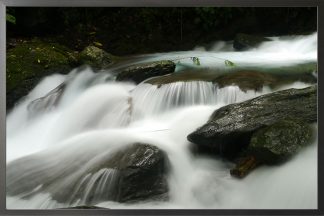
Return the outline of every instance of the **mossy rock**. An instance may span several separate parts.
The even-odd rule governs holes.
[[[116,60],[116,57],[95,46],[88,46],[80,53],[79,58],[79,63],[84,64],[86,64],[98,69],[107,68]]]
[[[23,96],[27,95],[29,91],[33,88],[42,77],[55,72],[62,73],[67,73],[78,62],[75,53],[71,50],[63,46],[56,43],[42,41],[38,39],[33,39],[29,41],[24,41],[18,44],[14,48],[7,50],[7,63],[6,67],[7,89],[7,108],[11,107],[15,102]]]
[[[294,155],[302,148],[310,143],[312,136],[312,130],[308,123],[306,123],[300,120],[292,119],[286,119],[277,122],[267,127],[261,129],[254,133],[251,139],[248,152],[252,152],[259,162],[270,164],[276,163],[285,160]]]
[[[236,72],[222,75],[213,80],[215,84],[216,82],[220,88],[232,85],[235,85],[239,87],[242,91],[253,90],[258,91],[256,90],[261,90],[263,86],[270,85],[274,84],[277,80],[273,75],[265,73],[263,73],[255,71],[238,71],[240,72]]]

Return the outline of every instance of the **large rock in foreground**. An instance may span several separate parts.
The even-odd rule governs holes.
[[[164,75],[169,74],[174,72],[176,67],[174,62],[167,60],[163,61],[159,61],[147,63],[140,64],[138,65],[132,66],[120,72],[119,73],[116,78],[117,81],[132,81],[136,83],[137,84],[147,79],[152,77]]]
[[[257,160],[263,163],[270,164],[282,161],[298,152],[301,148],[309,144],[312,136],[312,131],[310,126],[306,123],[301,121],[290,119],[286,119],[277,122],[267,127],[261,129],[254,133],[252,137],[248,148],[249,154],[252,154],[256,156]]]
[[[194,132],[188,135],[188,140],[200,146],[211,148],[218,153],[230,156],[238,152],[249,144],[252,134],[256,131],[266,126],[269,126],[279,121],[287,118],[300,119],[301,121],[310,123],[317,121],[317,85],[302,89],[290,89],[276,92],[265,95],[240,103],[227,105],[215,111],[206,124],[199,128]]]
[[[311,143],[312,133],[312,129],[309,124],[298,120],[292,119],[286,119],[277,122],[267,127],[262,128],[254,133],[251,139],[251,141],[247,149],[242,153],[242,157],[238,160],[235,168],[230,171],[233,176],[241,178],[246,176],[249,172],[259,165],[264,164],[271,165],[275,165],[283,162],[287,160],[299,152],[302,148]]]
[[[118,191],[116,200],[120,202],[124,202],[160,198],[167,198],[168,186],[166,176],[169,164],[167,155],[157,147],[151,145],[138,143],[131,146],[122,151],[117,152],[116,154],[105,163],[105,167],[109,167],[116,169],[120,172],[120,181],[118,185]]]
[[[7,169],[7,180],[6,191],[8,195],[14,196],[18,195],[27,198],[39,193],[49,193],[52,199],[58,202],[68,205],[84,205],[91,206],[104,201],[133,202],[155,199],[163,200],[168,198],[168,188],[167,177],[169,162],[167,154],[155,146],[141,143],[136,143],[124,147],[112,153],[103,148],[95,151],[82,152],[74,154],[66,154],[58,160],[57,155],[50,152],[50,154],[35,154],[19,159],[8,164]]]

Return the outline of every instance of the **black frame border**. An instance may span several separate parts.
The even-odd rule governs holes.
[[[318,133],[318,210],[275,210],[225,209],[218,210],[214,209],[185,209],[147,209],[99,210],[6,210],[6,204],[5,186],[6,154],[6,75],[6,20],[5,22],[6,7],[202,7],[206,6],[223,7],[317,7],[318,19],[318,68],[324,68],[324,38],[323,34],[324,30],[324,1],[318,0],[0,0],[0,215],[324,215],[324,196],[323,192],[324,172],[324,146],[321,146],[322,138],[321,133]],[[318,132],[322,128],[323,122],[323,115],[320,111],[323,106],[324,101],[322,92],[324,88],[324,84],[320,84],[324,78],[320,78],[322,75],[318,69]]]

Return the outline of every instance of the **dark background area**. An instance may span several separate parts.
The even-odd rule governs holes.
[[[98,43],[105,50],[116,55],[123,55],[191,49],[197,45],[204,45],[217,40],[232,40],[237,33],[243,33],[267,36],[273,36],[295,34],[306,34],[317,30],[317,8],[225,8],[110,8],[34,8],[12,7],[6,11],[16,17],[16,24],[7,23],[7,36],[9,43],[11,39],[37,37],[50,39],[77,51],[92,43]]]

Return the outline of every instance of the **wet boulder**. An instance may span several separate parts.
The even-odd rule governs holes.
[[[146,200],[163,200],[168,198],[168,189],[167,176],[169,168],[169,161],[166,153],[155,146],[149,144],[139,143],[135,143],[115,150],[107,150],[104,144],[100,149],[84,151],[77,151],[66,148],[65,152],[75,152],[74,154],[62,152],[58,148],[59,160],[56,153],[48,152],[30,155],[11,162],[7,167],[7,174],[6,176],[8,183],[6,187],[7,194],[13,196],[18,195],[24,198],[29,198],[40,193],[49,193],[52,199],[58,202],[68,205],[81,205],[91,206],[104,201],[135,202]]]
[[[245,50],[250,48],[254,48],[261,44],[261,43],[266,41],[270,41],[270,39],[263,37],[253,35],[243,34],[245,33],[240,33],[235,36],[233,44],[234,49],[235,49],[239,51]]]
[[[112,167],[120,172],[117,196],[116,200],[120,202],[124,202],[151,199],[164,199],[167,197],[168,187],[166,176],[169,164],[167,156],[163,151],[156,147],[151,145],[138,143],[131,146],[122,151],[117,152],[106,164],[107,167]]]
[[[99,48],[95,46],[87,46],[79,55],[79,62],[82,64],[90,65],[92,67],[98,69],[107,68],[114,62],[116,57]]]
[[[263,128],[259,130],[253,134],[248,149],[249,152],[254,153],[258,161],[268,164],[273,164],[281,161],[286,159],[295,154],[303,147],[309,144],[312,136],[312,131],[310,125],[302,121],[289,119],[284,119],[286,120],[279,121],[267,127]],[[264,155],[269,155],[269,157],[263,156]],[[257,154],[260,153],[260,155]]]
[[[131,81],[136,83],[137,84],[147,79],[152,77],[166,75],[174,72],[176,67],[174,62],[167,60],[163,60],[165,61],[158,61],[140,64],[128,67],[120,72],[118,74],[116,78],[117,81]]]
[[[243,152],[244,156],[238,160],[238,162],[235,168],[231,170],[231,174],[236,177],[240,178],[244,177],[252,170],[256,167],[263,164],[271,165],[275,165],[284,162],[289,159],[300,151],[304,147],[310,144],[312,139],[312,129],[309,124],[306,123],[297,119],[285,119],[275,123],[271,125],[260,129],[253,134],[248,148]]]
[[[227,105],[215,111],[211,116],[207,123],[202,126],[187,136],[188,140],[193,143],[201,147],[211,149],[216,153],[220,154],[227,157],[233,157],[249,144],[252,136],[256,131],[264,127],[269,126],[281,120],[288,118],[300,119],[302,121],[306,123],[317,122],[317,85],[301,89],[291,89],[275,92],[257,97],[256,98],[239,103]]]

